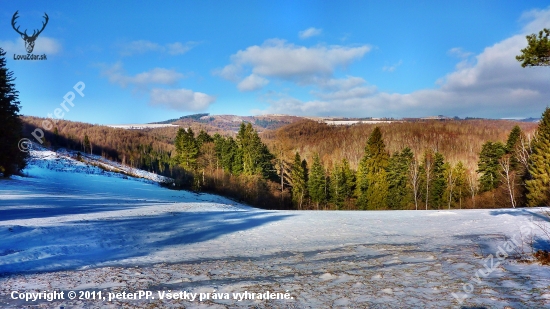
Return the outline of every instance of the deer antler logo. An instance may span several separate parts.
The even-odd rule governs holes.
[[[11,23],[14,30],[21,35],[21,37],[25,42],[25,47],[27,51],[27,53],[31,54],[34,48],[35,41],[39,34],[43,31],[47,24],[49,20],[49,18],[47,14],[46,15],[46,12],[44,17],[45,21],[43,24],[42,29],[38,30],[34,30],[32,35],[31,36],[27,35],[27,31],[26,29],[23,33],[19,31],[19,27],[18,25],[16,29],[16,19],[19,18],[18,13],[18,11],[16,11],[12,18],[12,19]]]

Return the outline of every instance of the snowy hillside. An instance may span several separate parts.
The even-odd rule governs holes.
[[[169,308],[228,308],[256,306],[262,308],[488,308],[550,308],[550,268],[532,263],[520,263],[512,257],[519,247],[497,258],[497,253],[519,237],[532,235],[537,247],[549,245],[530,221],[542,222],[541,209],[516,209],[431,211],[372,211],[368,212],[274,211],[259,210],[213,195],[168,190],[153,183],[122,176],[42,149],[32,152],[33,160],[26,172],[29,176],[0,181],[0,307],[20,307],[33,304],[48,308],[134,307]],[[292,300],[237,300],[233,299],[179,300],[73,300],[29,302],[11,299],[11,292],[54,291],[137,292],[141,289],[156,292],[223,293],[263,292],[290,293]]]

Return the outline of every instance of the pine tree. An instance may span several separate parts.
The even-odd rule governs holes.
[[[27,153],[19,150],[18,144],[22,138],[22,123],[19,117],[20,103],[18,96],[18,92],[15,88],[13,73],[6,68],[6,62],[4,49],[0,48],[0,173],[6,178],[22,170],[26,165]]]
[[[345,199],[348,200],[352,198],[355,186],[355,174],[353,170],[351,170],[350,166],[348,161],[344,158],[341,165],[344,182],[345,186],[342,188],[342,192]]]
[[[206,143],[213,142],[214,140],[206,131],[202,130],[201,130],[198,135],[196,139],[197,144],[199,148],[203,146],[202,145]]]
[[[239,148],[239,152],[238,155],[242,157],[242,173],[249,175],[261,175],[265,178],[273,179],[277,177],[272,162],[274,156],[269,151],[266,145],[261,140],[256,130],[255,131],[250,123],[246,124],[243,122],[237,135],[237,144]]]
[[[196,141],[194,134],[191,128],[186,129],[180,128],[177,133],[175,143],[178,158],[177,160],[180,165],[186,170],[191,171],[195,171],[196,167],[197,160],[199,153],[199,148]]]
[[[90,151],[91,147],[90,141],[88,136],[86,133],[85,135],[83,144],[84,148],[84,153],[86,153]]]
[[[341,165],[337,163],[335,164],[331,173],[330,182],[330,192],[331,202],[336,205],[337,208],[340,209],[343,207],[345,200],[345,191],[347,190],[346,186],[347,186],[344,174],[344,171]]]
[[[452,198],[456,199],[454,200],[458,199],[459,208],[462,208],[462,201],[464,197],[468,194],[467,171],[464,165],[460,160],[455,166],[453,170],[454,170],[455,178],[455,189],[456,195]]]
[[[389,189],[389,185],[387,179],[387,170],[389,156],[385,149],[385,145],[383,141],[381,132],[379,127],[376,127],[368,138],[365,150],[365,154],[360,163],[357,175],[357,187],[356,192],[358,198],[357,203],[361,209],[383,209],[387,207]]]
[[[429,196],[431,206],[439,209],[445,205],[445,201],[443,198],[444,193],[446,189],[447,182],[446,175],[446,169],[451,167],[447,164],[446,166],[442,153],[436,152],[434,156],[433,171],[433,175],[432,179],[430,195]]]
[[[405,209],[412,201],[413,195],[409,182],[409,168],[414,156],[410,148],[407,147],[403,149],[401,153],[394,153],[389,161],[388,170],[388,179],[389,187],[388,206],[392,209]]]
[[[307,195],[307,187],[306,172],[302,163],[302,160],[298,152],[296,152],[294,160],[290,174],[290,180],[292,187],[292,198],[293,202],[297,209],[302,209],[304,201]]]
[[[500,180],[499,172],[500,166],[499,161],[505,153],[506,149],[504,145],[500,142],[494,142],[488,141],[483,145],[479,156],[478,167],[477,172],[481,174],[481,177],[479,178],[480,186],[480,191],[484,192],[492,190],[498,187]]]
[[[532,152],[530,157],[529,172],[531,176],[531,179],[526,181],[527,192],[527,202],[529,206],[550,206],[550,108],[547,107],[543,114],[538,126],[536,139],[533,145]]]
[[[505,147],[505,153],[510,155],[510,167],[514,170],[518,170],[520,164],[517,155],[518,149],[521,143],[521,138],[523,133],[520,127],[516,125],[511,131],[508,137]]]
[[[313,162],[309,176],[308,185],[308,191],[312,201],[316,206],[317,209],[319,209],[319,205],[326,200],[326,182],[325,171],[318,154],[315,154],[313,158]]]

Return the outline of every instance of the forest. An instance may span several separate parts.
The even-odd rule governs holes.
[[[358,124],[350,126],[333,126],[320,122],[304,119],[279,128],[259,133],[251,123],[241,122],[238,132],[213,130],[195,122],[187,127],[172,127],[138,130],[128,130],[60,120],[53,129],[45,133],[45,145],[54,148],[66,148],[99,155],[128,165],[171,177],[175,180],[168,187],[221,194],[255,206],[270,209],[298,209],[355,210],[485,208],[534,206],[532,170],[534,146],[539,144],[540,129],[536,123],[527,123],[504,120],[448,120],[400,121],[384,124]],[[36,117],[23,117],[24,131],[27,136],[44,120]]]

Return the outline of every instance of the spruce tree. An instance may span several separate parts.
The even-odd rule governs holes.
[[[250,123],[246,123],[242,122],[237,137],[237,144],[239,148],[238,156],[242,157],[242,173],[249,175],[261,175],[265,178],[269,178],[274,179],[276,176],[275,170],[272,163],[274,156],[269,151],[266,145],[261,140],[256,130],[255,131]]]
[[[455,201],[458,199],[459,208],[462,208],[462,200],[468,193],[467,172],[466,168],[460,160],[453,169],[455,180],[455,190],[454,188],[455,193],[453,197]]]
[[[510,155],[510,165],[513,170],[518,170],[520,166],[519,160],[517,157],[517,151],[520,146],[521,141],[521,137],[523,133],[520,127],[516,125],[511,131],[508,137],[505,147],[505,152]]]
[[[90,151],[91,147],[91,146],[89,138],[87,134],[85,134],[84,139],[83,145],[84,149],[84,153],[88,153]]]
[[[356,192],[358,198],[357,203],[361,209],[382,209],[387,207],[387,199],[389,191],[389,185],[387,179],[387,170],[389,155],[385,149],[385,145],[383,141],[381,132],[379,127],[376,127],[368,138],[365,150],[365,154],[360,163],[357,175],[357,187]]]
[[[206,143],[213,142],[214,140],[208,133],[203,130],[201,130],[198,135],[196,139],[199,148],[203,146],[202,145]]]
[[[326,182],[325,171],[318,154],[316,153],[313,158],[313,163],[311,167],[308,183],[308,191],[312,201],[316,206],[317,209],[319,209],[319,205],[326,200]]]
[[[302,209],[304,201],[306,197],[307,193],[307,187],[306,172],[302,163],[302,160],[298,152],[296,152],[292,167],[290,174],[290,180],[292,187],[292,198],[293,202],[297,209]]]
[[[526,181],[527,192],[527,202],[529,206],[550,206],[550,108],[547,107],[543,114],[538,126],[536,139],[533,145],[532,152],[530,158],[529,171],[531,179]]]
[[[342,174],[344,178],[344,183],[345,185],[342,190],[345,199],[348,200],[352,198],[354,190],[355,184],[355,174],[353,170],[351,170],[349,163],[346,159],[343,159],[342,162],[341,166],[342,170]]]
[[[22,138],[22,123],[19,117],[20,103],[18,96],[18,92],[15,88],[13,73],[7,69],[5,56],[6,54],[2,48],[0,48],[0,173],[4,177],[9,177],[14,174],[21,171],[26,165],[26,159],[29,155],[25,152],[19,150],[19,143]]]
[[[396,152],[390,159],[388,166],[388,181],[389,185],[388,206],[392,209],[405,209],[409,204],[413,202],[413,194],[409,184],[409,168],[414,156],[410,148],[406,147],[401,153]]]
[[[430,195],[430,204],[438,209],[445,205],[445,201],[443,197],[447,185],[446,174],[446,169],[451,167],[449,165],[445,165],[444,157],[440,152],[436,152],[434,156],[433,168],[433,172]]]
[[[344,174],[344,171],[340,164],[336,163],[333,168],[330,179],[330,199],[333,204],[335,204],[338,209],[340,209],[343,207],[345,200],[345,196],[346,186],[347,186]]]
[[[500,177],[499,172],[500,166],[499,161],[506,152],[506,147],[500,142],[494,142],[488,141],[483,145],[479,156],[478,167],[477,172],[481,174],[481,177],[479,179],[481,192],[489,191],[497,188],[500,182]]]
[[[176,148],[178,156],[178,163],[185,169],[189,171],[194,171],[196,167],[197,160],[199,153],[199,148],[193,132],[191,128],[186,129],[180,128],[177,133],[175,143]]]

